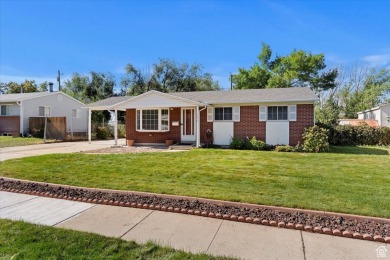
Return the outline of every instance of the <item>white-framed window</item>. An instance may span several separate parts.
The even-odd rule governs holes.
[[[137,109],[136,112],[136,130],[139,131],[169,131],[169,109],[167,108],[164,108],[160,109]]]
[[[75,118],[80,118],[80,116],[81,110],[79,109],[72,109],[72,117]]]
[[[39,116],[50,116],[50,107],[46,106],[39,106]]]
[[[215,107],[214,110],[214,120],[217,121],[232,121],[233,117],[233,108],[231,107]]]
[[[9,106],[7,105],[1,105],[1,116],[5,116],[10,115],[10,113]]]
[[[267,116],[268,120],[288,120],[288,106],[268,106],[267,111]]]

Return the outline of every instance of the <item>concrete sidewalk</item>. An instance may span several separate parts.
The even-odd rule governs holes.
[[[24,220],[28,222],[90,232],[135,241],[141,243],[151,240],[163,245],[195,253],[202,252],[213,255],[225,255],[245,259],[390,259],[390,246],[381,243],[330,236],[279,228],[202,217],[150,210],[100,205],[41,197],[7,192],[0,192],[0,218],[4,218],[16,220]],[[376,249],[384,245],[387,249],[387,257],[378,258]]]
[[[72,142],[67,142],[51,143],[25,146],[7,147],[0,149],[0,161],[19,158],[48,154],[61,153],[73,153],[77,152],[94,150],[104,148],[110,147],[116,144],[114,140],[100,140],[98,141],[92,141],[90,144],[88,141]],[[118,139],[118,145],[122,146],[126,145],[126,139]]]

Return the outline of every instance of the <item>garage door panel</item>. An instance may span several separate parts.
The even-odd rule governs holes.
[[[287,121],[277,122],[267,121],[266,124],[266,143],[272,145],[288,145],[289,143],[289,122]]]
[[[233,137],[234,133],[234,123],[232,122],[214,122],[213,124],[214,138],[214,144],[219,145],[229,145],[232,137]]]

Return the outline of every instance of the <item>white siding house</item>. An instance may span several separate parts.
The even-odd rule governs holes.
[[[66,132],[87,132],[88,128],[88,111],[83,103],[61,92],[36,92],[34,93],[6,94],[0,95],[0,105],[1,109],[0,118],[0,134],[7,134],[18,135],[27,131],[29,127],[29,117],[42,117],[46,116],[53,117],[66,117]]]
[[[358,112],[358,119],[372,119],[377,121],[379,126],[385,126],[390,127],[390,104],[387,104],[376,107],[360,112]]]

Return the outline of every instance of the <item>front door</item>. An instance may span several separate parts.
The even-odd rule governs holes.
[[[184,142],[195,142],[195,137],[196,139],[195,132],[196,127],[195,124],[195,109],[193,108],[182,108],[181,119],[181,141]]]

